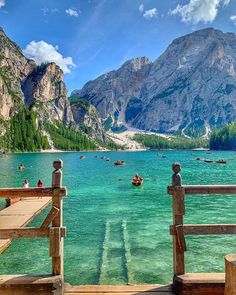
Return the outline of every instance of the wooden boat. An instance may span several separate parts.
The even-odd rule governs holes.
[[[80,156],[80,159],[85,159],[85,156]]]
[[[132,180],[132,184],[135,186],[141,186],[143,183],[144,179],[140,177],[141,178],[136,178],[135,176]]]
[[[205,159],[204,162],[209,163],[215,162],[214,161],[209,159]]]
[[[114,162],[114,165],[124,165],[126,163],[123,161],[119,161],[121,160]]]
[[[196,160],[201,160],[201,158],[199,157],[197,157]]]
[[[225,164],[228,162],[224,161],[226,160],[220,159],[214,162],[217,162],[215,163]]]

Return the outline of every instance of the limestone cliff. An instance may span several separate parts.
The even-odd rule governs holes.
[[[119,120],[121,124],[142,129],[163,132],[181,132],[190,136],[199,135],[208,135],[210,130],[236,120],[236,35],[232,33],[225,33],[211,28],[200,30],[174,40],[162,55],[152,63],[146,58],[134,59],[126,63],[119,69],[100,76],[96,80],[88,82],[81,90],[75,90],[72,94],[88,100],[97,107],[104,120],[110,116]]]
[[[144,83],[148,76],[151,67],[151,63],[145,56],[140,58],[136,58],[125,63],[116,71],[112,71],[97,78],[96,80],[88,82],[81,90],[76,90],[72,92],[72,96],[76,96],[90,101],[98,110],[104,120],[110,120],[113,125],[120,124],[124,124],[132,118],[135,115],[129,111],[132,106],[134,109],[134,103],[138,104],[140,93]]]
[[[4,31],[0,27],[0,117],[4,120],[9,120],[9,118],[17,112],[18,107],[20,103],[23,103],[24,99],[24,95],[21,88],[21,81],[23,81],[36,65],[34,61],[26,59],[23,54],[20,48],[5,35]]]
[[[95,139],[98,139],[104,142],[106,141],[106,136],[101,117],[95,107],[89,102],[85,100],[77,99],[71,99],[70,103],[74,121],[77,126],[78,126],[77,129],[82,130],[84,131]]]
[[[1,145],[1,142],[8,141],[14,141],[14,129],[17,137],[21,138],[21,131],[25,134],[25,130],[18,129],[17,124],[25,128],[27,121],[31,116],[31,122],[34,126],[33,127],[38,129],[39,147],[41,142],[40,133],[48,135],[46,123],[49,123],[57,129],[59,125],[64,130],[65,125],[69,128],[82,131],[85,133],[89,131],[89,134],[85,134],[85,137],[92,137],[101,140],[105,140],[104,132],[100,118],[94,107],[84,108],[77,104],[73,106],[75,116],[74,120],[71,108],[70,103],[67,97],[67,90],[63,78],[63,73],[59,66],[54,63],[47,63],[38,65],[32,60],[27,59],[20,48],[12,41],[7,37],[2,28],[0,28],[0,148],[12,149],[9,144]],[[15,150],[21,150],[21,145],[18,139]],[[27,143],[24,143],[24,150],[26,150]],[[34,114],[27,112],[32,110]],[[21,119],[25,122],[16,121]],[[30,145],[36,147],[36,145]]]
[[[59,66],[54,63],[49,63],[47,64],[43,64],[34,68],[33,70],[27,77],[22,85],[22,89],[24,94],[24,101],[26,105],[30,106],[34,106],[38,113],[40,117],[43,121],[48,121],[48,120],[52,122],[56,120],[62,122],[66,124],[72,123],[73,119],[68,99],[67,98],[67,92],[65,84],[63,81],[63,73]]]

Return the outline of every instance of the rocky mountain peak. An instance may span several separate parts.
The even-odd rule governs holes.
[[[117,70],[106,74],[93,81],[88,82],[81,90],[74,92],[80,97],[88,100],[97,107],[101,115],[105,119],[109,117],[113,117],[113,123],[117,123],[143,129],[161,132],[181,132],[188,135],[208,135],[210,130],[236,120],[236,35],[232,33],[224,33],[213,28],[199,30],[176,39],[169,45],[165,52],[152,63],[145,57],[136,58],[126,62]]]
[[[144,65],[148,65],[152,63],[148,58],[144,56],[145,57],[140,57],[134,58],[125,62],[121,67],[120,69],[122,70],[126,68],[129,68],[133,70],[133,71],[137,71],[141,70],[141,69]]]

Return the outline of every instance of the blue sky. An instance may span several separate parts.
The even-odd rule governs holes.
[[[128,59],[140,56],[146,56],[153,61],[158,57],[175,38],[205,27],[213,27],[228,32],[236,32],[236,0],[0,0],[0,24],[8,36],[20,46],[28,57],[32,57],[39,63],[45,60],[54,60],[62,67],[65,73],[64,77],[69,93],[73,90],[80,88],[88,81],[106,72],[117,68]]]

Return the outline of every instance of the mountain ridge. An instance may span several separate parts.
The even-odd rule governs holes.
[[[74,104],[72,110],[70,102],[67,96],[67,91],[66,86],[63,80],[63,72],[58,65],[52,62],[38,65],[31,59],[25,57],[20,47],[5,34],[3,28],[0,28],[0,132],[0,149],[9,150],[28,150],[32,151],[55,146],[50,136],[51,134],[56,142],[67,149],[74,148],[78,149],[81,145],[82,148],[94,148],[101,145],[96,143],[99,142],[105,143],[106,139],[105,132],[99,115],[94,116],[91,121],[86,118],[92,113],[90,109],[95,107],[81,109],[82,102],[80,101]],[[78,122],[78,116],[82,117]],[[65,136],[65,142],[63,142],[63,136]],[[76,112],[74,116],[73,110]],[[86,143],[85,147],[82,143]]]
[[[236,62],[236,35],[232,33],[224,33],[213,28],[207,28],[176,38],[154,62],[150,62],[147,58],[135,58],[124,63],[118,70],[114,70],[86,83],[82,89],[73,91],[72,95],[90,101],[98,110],[104,121],[108,120],[112,121],[111,126],[123,125],[140,129],[166,133],[180,133],[190,136],[201,136],[209,134],[209,130],[217,128],[236,120],[236,76],[235,72]],[[137,60],[142,61],[142,65],[135,73],[124,71],[124,65],[135,63]]]

